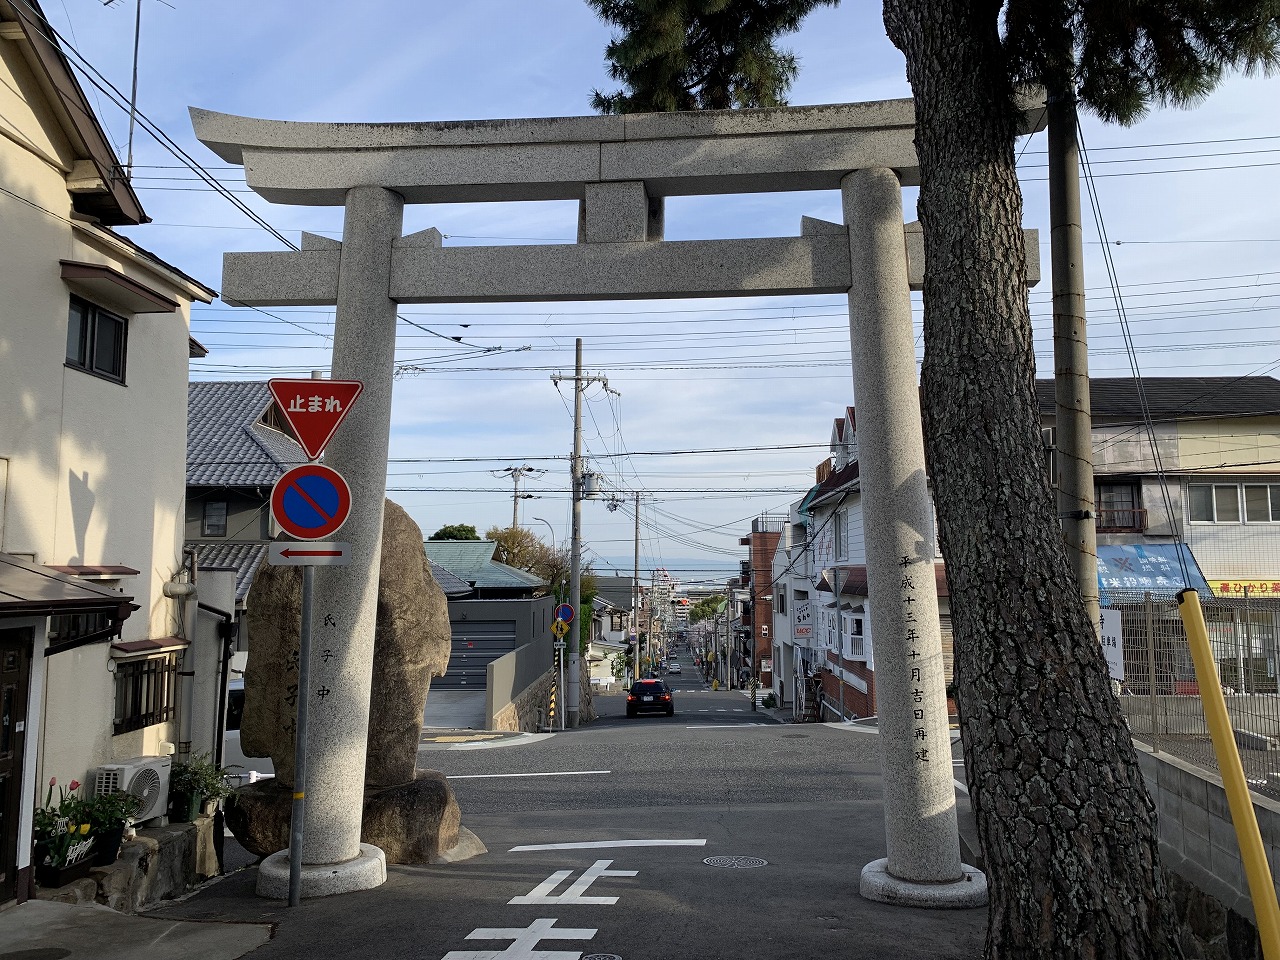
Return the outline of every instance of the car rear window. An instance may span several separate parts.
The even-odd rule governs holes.
[[[644,693],[651,694],[657,692],[663,692],[666,686],[660,681],[639,681],[633,685],[631,693]]]

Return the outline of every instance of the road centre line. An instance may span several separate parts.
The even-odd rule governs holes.
[[[529,852],[563,850],[608,849],[613,848],[679,846],[706,846],[706,839],[635,839],[631,840],[609,840],[523,845],[513,847],[507,852]]]
[[[511,773],[485,774],[459,775],[449,775],[445,779],[511,778],[532,777],[570,776],[581,775],[598,775],[611,774],[611,770],[590,770],[588,771],[567,771],[545,772]]]

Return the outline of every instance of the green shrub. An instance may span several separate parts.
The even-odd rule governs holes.
[[[212,762],[207,754],[194,754],[185,761],[175,762],[172,767],[170,786],[171,794],[200,797],[204,801],[219,801],[230,795],[232,791],[225,778],[225,771],[219,768]]]

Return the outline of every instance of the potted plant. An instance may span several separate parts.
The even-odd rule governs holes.
[[[187,760],[173,763],[170,781],[170,819],[175,822],[189,822],[195,819],[206,802],[219,802],[232,792],[225,779],[225,771],[216,766],[206,754],[192,754]]]
[[[51,778],[43,805],[34,811],[33,832],[35,852],[34,862],[37,883],[45,887],[58,887],[87,875],[92,862],[90,856],[94,843],[85,809],[85,803],[77,794],[80,783],[72,779],[67,787],[59,787],[59,799],[55,805],[52,792],[57,784],[56,778]]]
[[[122,791],[97,796],[84,801],[85,815],[91,827],[91,835],[95,837],[95,854],[93,860],[93,866],[108,866],[116,861],[127,828],[133,815],[138,809],[140,798]]]

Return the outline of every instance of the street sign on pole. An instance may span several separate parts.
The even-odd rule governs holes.
[[[285,532],[301,540],[320,540],[336,532],[348,518],[351,506],[351,494],[345,479],[333,469],[320,464],[306,464],[287,471],[276,483],[271,494],[272,517]]]
[[[568,625],[564,620],[556,619],[553,623],[551,629],[554,636],[558,639],[560,639],[564,637],[568,631]]]
[[[358,381],[274,378],[268,381],[270,390],[291,428],[310,459],[316,460],[332,438],[338,427],[363,389],[363,383]]]
[[[575,611],[573,606],[567,603],[562,603],[555,609],[555,618],[571,624],[575,616]]]
[[[341,566],[350,564],[350,544],[345,542],[313,542],[304,543],[282,542],[274,542],[269,545],[268,562],[273,565],[302,566]]]

